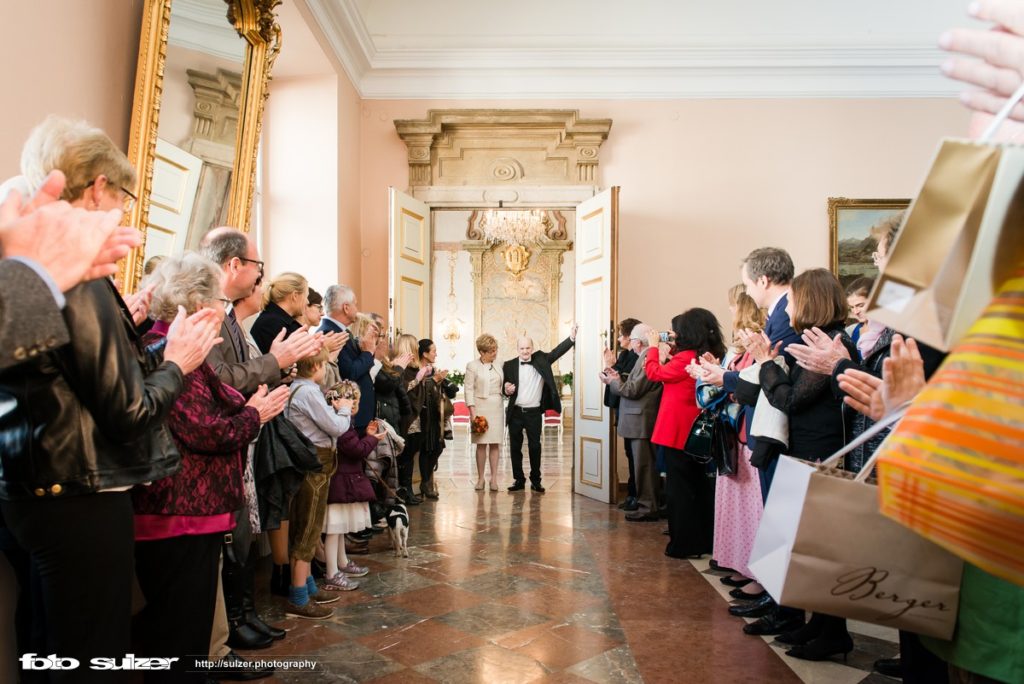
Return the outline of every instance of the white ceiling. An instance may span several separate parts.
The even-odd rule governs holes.
[[[364,98],[608,98],[653,99],[699,97],[929,97],[953,95],[958,88],[937,72],[944,55],[935,47],[938,34],[953,25],[969,25],[965,0],[717,0],[699,3],[691,0],[436,0],[304,0],[329,45]]]

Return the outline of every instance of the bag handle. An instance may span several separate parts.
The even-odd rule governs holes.
[[[844,456],[873,438],[889,427],[899,422],[907,412],[911,402],[907,402],[881,419],[865,431],[861,435],[820,463],[821,466],[833,466]],[[878,449],[858,473],[856,480],[861,481],[867,477],[880,449]]]
[[[980,143],[988,143],[995,134],[1000,126],[1005,122],[1013,108],[1024,98],[1024,83],[1019,87],[1010,97],[999,112],[995,116],[979,139]]]

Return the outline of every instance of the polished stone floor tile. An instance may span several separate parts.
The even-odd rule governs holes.
[[[766,639],[743,635],[743,621],[727,615],[727,593],[704,560],[684,561],[664,557],[663,524],[638,525],[625,522],[621,510],[571,494],[571,437],[560,443],[551,433],[545,438],[543,469],[546,494],[505,492],[511,480],[507,459],[501,460],[501,492],[474,492],[472,460],[464,433],[460,433],[455,447],[445,450],[438,471],[441,500],[410,508],[410,558],[394,558],[387,535],[375,535],[370,542],[371,554],[353,558],[370,569],[358,590],[343,595],[329,621],[284,619],[283,600],[260,594],[260,615],[288,630],[288,637],[265,650],[245,653],[252,657],[316,659],[316,671],[280,671],[266,682],[313,684],[324,682],[375,682],[379,684],[546,682],[552,684],[649,684],[761,682],[871,683],[870,660],[893,654],[896,647],[879,627],[855,636],[856,647],[848,664],[794,662]],[[269,581],[269,559],[261,566],[258,589],[264,593]]]
[[[623,646],[602,653],[568,668],[569,673],[599,684],[643,684],[644,680],[641,676],[629,647]],[[675,679],[649,680],[666,682],[701,681],[684,676],[685,669],[674,673]]]
[[[414,613],[380,599],[369,602],[336,609],[333,617],[323,621],[326,626],[349,638],[355,638],[383,630],[412,624],[424,619]]]
[[[497,602],[554,618],[560,618],[574,614],[598,604],[603,603],[603,599],[586,593],[561,588],[549,585],[542,585],[535,589],[519,592],[502,598]]]
[[[621,640],[612,639],[598,632],[576,625],[562,623],[551,625],[541,625],[516,632],[501,638],[496,643],[519,654],[530,657],[543,665],[548,671],[559,671],[605,652],[621,646]]]
[[[372,649],[353,641],[346,641],[341,643],[318,650],[313,654],[318,664],[318,671],[323,670],[335,677],[335,681],[351,681],[360,682],[370,680],[402,670],[404,666],[393,660],[380,655]]]
[[[437,584],[432,586],[399,594],[388,598],[388,602],[423,617],[434,617],[477,605],[486,601],[486,597],[446,584]]]
[[[508,574],[500,569],[488,573],[477,575],[468,579],[461,580],[451,583],[460,588],[492,598],[500,598],[520,593],[524,593],[543,586],[541,583],[528,579]]]
[[[380,654],[406,666],[411,667],[465,650],[477,648],[485,645],[485,641],[479,638],[448,626],[436,620],[425,620],[407,626],[380,632],[357,639],[358,642]]]
[[[480,648],[461,652],[420,665],[414,668],[419,672],[438,681],[448,684],[516,684],[532,682],[545,676],[547,672],[541,665],[531,658],[494,646],[485,646]]]
[[[546,617],[513,607],[499,604],[483,604],[460,610],[435,618],[446,624],[462,631],[488,639],[492,639],[507,633],[547,621]]]
[[[436,581],[406,568],[398,568],[381,573],[371,573],[359,579],[360,584],[358,592],[377,598],[391,596],[409,591],[421,589],[436,584]]]

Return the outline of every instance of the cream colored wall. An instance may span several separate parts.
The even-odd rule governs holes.
[[[7,1],[0,3],[0,26],[6,27],[0,45],[0,62],[4,67],[1,81],[4,94],[3,125],[0,129],[0,179],[18,174],[21,148],[30,130],[50,113],[83,118],[104,129],[121,148],[127,150],[139,34],[143,0],[33,0],[29,2]]]
[[[601,152],[600,185],[621,185],[619,316],[631,315],[664,328],[672,316],[694,305],[710,308],[726,323],[725,291],[738,280],[738,262],[752,248],[765,245],[783,246],[792,253],[798,269],[827,265],[829,240],[826,201],[829,196],[868,197],[911,197],[941,136],[964,134],[968,116],[954,100],[807,100],[565,101],[365,101],[361,135],[363,300],[369,306],[383,306],[387,296],[387,204],[383,189],[390,185],[405,189],[408,179],[406,148],[393,129],[395,118],[422,118],[430,108],[521,107],[575,108],[586,117],[614,119],[610,135]]]

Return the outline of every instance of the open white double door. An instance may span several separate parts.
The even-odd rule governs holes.
[[[579,329],[575,345],[574,378],[574,406],[573,491],[604,502],[613,502],[617,483],[614,428],[608,408],[603,404],[604,386],[597,377],[603,368],[603,350],[615,340],[617,276],[617,239],[618,187],[612,187],[576,206],[575,257],[575,312]],[[395,335],[406,333],[422,338],[431,335],[431,227],[429,206],[391,187],[389,191],[390,210],[389,319]]]

